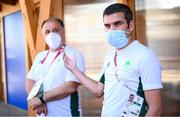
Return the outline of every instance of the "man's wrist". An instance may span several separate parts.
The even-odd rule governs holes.
[[[43,98],[44,96],[43,92],[42,94],[39,94],[38,97],[41,102],[41,103],[45,104],[45,102]]]
[[[75,66],[72,70],[72,73],[76,74],[78,72],[78,68],[76,67]]]

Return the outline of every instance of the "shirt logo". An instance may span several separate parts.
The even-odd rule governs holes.
[[[61,60],[62,59],[58,59],[57,62],[60,62]]]
[[[129,67],[132,63],[132,61],[128,59],[127,59],[124,64],[124,67],[127,67],[125,68]]]

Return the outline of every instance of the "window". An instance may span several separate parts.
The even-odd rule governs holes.
[[[163,68],[162,75],[162,79],[164,84],[163,97],[164,105],[169,105],[164,107],[163,114],[166,115],[180,115],[179,109],[180,107],[180,54],[180,31],[179,33],[180,27],[180,1],[178,0],[136,0],[136,25],[137,39],[152,49],[157,55],[161,62]],[[167,108],[170,106],[172,108]]]
[[[113,0],[64,0],[64,19],[65,25],[66,39],[66,43],[76,48],[82,52],[85,58],[86,66],[86,74],[96,80],[99,80],[98,75],[101,69],[106,54],[110,49],[110,47],[106,41],[105,36],[105,34],[103,22],[103,11],[109,4],[113,2]],[[85,88],[80,88],[82,99],[83,116],[99,116],[101,112],[102,106],[102,100],[101,98],[97,98],[93,95]]]

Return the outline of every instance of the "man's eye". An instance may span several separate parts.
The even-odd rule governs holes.
[[[108,29],[110,28],[110,25],[106,24],[104,24],[105,28]]]
[[[46,29],[45,34],[49,34],[50,32],[51,31],[47,30]]]
[[[114,22],[113,25],[116,26],[116,27],[124,24],[124,22],[120,21],[116,21],[118,22]]]
[[[52,32],[58,33],[60,30],[58,29],[54,29]]]
[[[117,22],[115,22],[114,25],[117,26],[122,24],[123,23]]]

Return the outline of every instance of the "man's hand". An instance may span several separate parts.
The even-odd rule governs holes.
[[[64,63],[66,68],[73,72],[73,70],[77,68],[76,65],[76,60],[75,56],[72,58],[68,57],[65,53],[63,57]]]
[[[47,113],[47,108],[46,104],[42,104],[44,105],[38,106],[39,107],[35,108],[36,114],[41,115],[43,113],[46,117]]]
[[[43,104],[38,97],[35,97],[31,99],[28,101],[28,104],[33,110],[42,105],[43,105]]]

